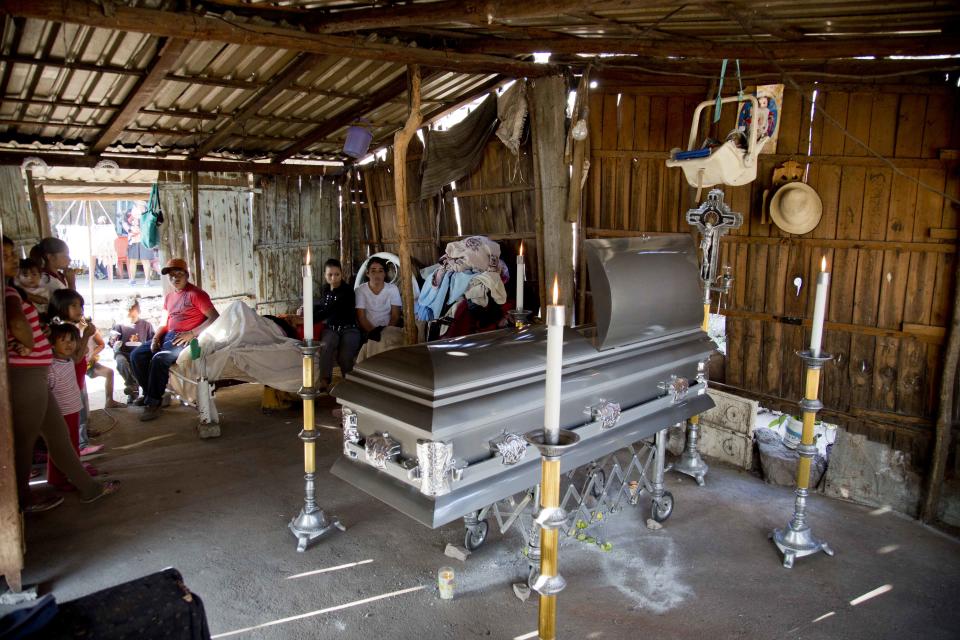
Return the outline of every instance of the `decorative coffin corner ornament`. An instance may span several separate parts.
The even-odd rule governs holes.
[[[600,423],[602,430],[606,430],[614,427],[619,422],[621,415],[621,408],[620,404],[601,399],[599,403],[588,408],[587,412],[593,421]]]
[[[527,449],[527,441],[522,435],[508,432],[490,441],[490,446],[492,451],[500,456],[502,465],[513,465],[521,461],[525,456]]]
[[[671,403],[676,404],[684,401],[690,388],[689,381],[683,377],[679,377],[672,374],[670,380],[658,384],[658,388],[666,395],[672,396]]]
[[[367,462],[379,469],[384,469],[387,461],[395,461],[400,455],[401,447],[399,442],[390,437],[387,432],[373,434],[367,437],[365,441],[365,453]]]
[[[424,494],[430,496],[437,496],[444,495],[450,492],[450,477],[454,471],[453,444],[435,441],[419,440],[416,445],[419,468],[420,491]]]
[[[347,408],[342,408],[342,428],[343,430],[344,454],[352,458],[356,458],[356,454],[349,446],[349,444],[359,444],[361,437],[358,428],[358,419],[356,413]]]

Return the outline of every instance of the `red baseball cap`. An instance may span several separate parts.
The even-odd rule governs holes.
[[[163,268],[161,271],[161,275],[167,275],[172,270],[180,270],[189,273],[187,262],[181,258],[171,258]]]

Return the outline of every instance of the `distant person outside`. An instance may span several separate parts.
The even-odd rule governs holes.
[[[188,281],[189,274],[186,262],[180,258],[172,258],[162,270],[161,275],[167,275],[174,290],[166,295],[163,307],[167,317],[165,325],[160,327],[150,343],[145,343],[135,349],[130,356],[135,374],[143,393],[143,398],[135,400],[135,404],[142,404],[145,408],[140,420],[145,422],[159,417],[161,403],[169,377],[169,370],[182,350],[205,329],[219,317],[208,294]]]

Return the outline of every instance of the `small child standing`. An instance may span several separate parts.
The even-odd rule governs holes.
[[[113,325],[111,333],[110,344],[114,350],[117,369],[124,381],[124,391],[126,395],[127,404],[132,405],[140,397],[139,386],[130,359],[130,355],[136,347],[143,343],[150,343],[155,335],[154,327],[147,321],[140,318],[140,310],[139,299],[135,297],[127,301],[126,307],[128,323],[124,324],[120,323]]]
[[[80,415],[82,404],[81,393],[73,357],[77,350],[81,339],[81,334],[74,325],[65,322],[50,325],[49,343],[51,343],[54,357],[49,369],[48,384],[66,423],[71,444],[79,456],[79,437]],[[47,463],[47,483],[61,491],[71,491],[75,489],[48,456]]]
[[[46,313],[50,295],[47,288],[41,283],[42,269],[41,265],[33,259],[27,258],[19,261],[19,272],[17,278],[17,284],[28,293],[28,300],[43,317]]]

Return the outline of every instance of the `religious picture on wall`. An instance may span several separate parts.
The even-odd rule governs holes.
[[[777,144],[780,110],[782,103],[784,86],[780,84],[773,85],[759,85],[754,93],[758,102],[758,107],[756,116],[758,121],[757,138],[761,145],[760,153],[775,153]],[[741,104],[737,122],[737,128],[744,136],[751,125],[754,116],[752,102],[746,101]]]

